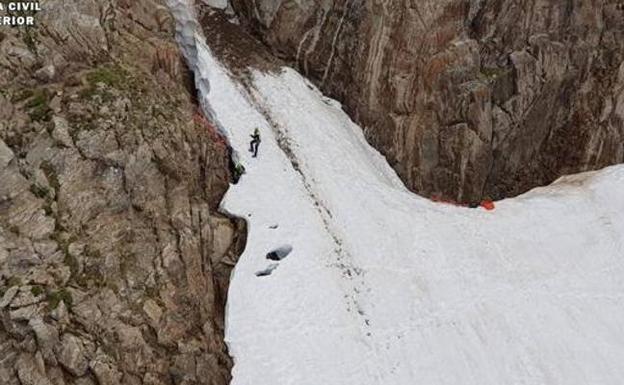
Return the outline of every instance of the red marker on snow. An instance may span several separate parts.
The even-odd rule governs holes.
[[[485,209],[489,211],[491,211],[495,209],[495,203],[491,200],[483,200],[480,205]]]

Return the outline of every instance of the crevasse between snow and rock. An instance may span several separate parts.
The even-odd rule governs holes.
[[[514,199],[502,201],[494,213],[435,204],[408,192],[382,157],[365,142],[361,131],[335,102],[326,98],[296,72],[286,68],[278,75],[254,73],[251,88],[243,88],[211,52],[186,0],[168,1],[178,21],[180,41],[195,74],[201,102],[228,139],[248,173],[228,191],[221,208],[249,222],[248,244],[232,276],[228,302],[226,339],[235,362],[233,385],[497,384],[620,384],[624,374],[624,227],[624,166],[568,177]],[[258,126],[263,139],[257,159],[247,152],[250,133]],[[292,249],[286,258],[276,261],[266,259],[266,254],[286,244]]]

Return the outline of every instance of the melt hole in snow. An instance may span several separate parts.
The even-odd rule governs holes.
[[[266,269],[257,272],[254,274],[258,277],[263,277],[271,275],[274,270],[278,267],[278,264],[277,263],[269,265]]]
[[[291,245],[285,245],[278,248],[271,251],[271,252],[267,253],[266,258],[270,260],[276,261],[280,261],[284,259],[292,252],[293,248]]]

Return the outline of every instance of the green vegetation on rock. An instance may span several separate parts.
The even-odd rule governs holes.
[[[49,195],[49,190],[45,187],[41,186],[37,184],[31,184],[30,189],[31,193],[37,197],[42,199],[46,199]]]
[[[28,101],[25,106],[29,111],[30,109],[29,115],[32,121],[47,121],[51,119],[51,113],[52,111],[49,106],[50,96],[49,91],[45,89],[35,89],[32,93]]]
[[[98,94],[104,101],[111,101],[113,98],[109,89],[123,90],[129,88],[129,73],[118,65],[110,64],[103,65],[87,73],[83,80],[86,84],[85,88],[80,91],[80,97],[84,99],[90,99]]]
[[[20,277],[14,276],[12,277],[10,277],[7,282],[7,285],[9,288],[15,286],[20,286],[22,285],[22,281]]]
[[[71,307],[73,304],[73,298],[70,292],[67,289],[63,288],[56,291],[50,292],[47,297],[48,305],[48,310],[53,310],[57,308],[61,301],[63,301],[67,307]]]
[[[86,78],[91,86],[95,86],[99,83],[102,83],[108,86],[115,88],[122,88],[127,79],[128,74],[125,70],[120,67],[116,65],[107,65],[98,68],[91,72],[87,74]]]
[[[31,288],[31,293],[36,297],[37,297],[44,293],[45,291],[43,287],[38,285],[36,285]]]

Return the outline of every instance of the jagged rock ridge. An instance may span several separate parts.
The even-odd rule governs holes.
[[[36,29],[0,28],[0,384],[9,385],[228,384],[232,364],[223,340],[224,309],[230,271],[245,243],[245,223],[219,215],[216,208],[229,183],[227,148],[197,111],[193,90],[184,86],[191,82],[173,37],[173,20],[163,2],[156,0],[98,2],[94,0],[66,1],[49,0],[39,15]]]

